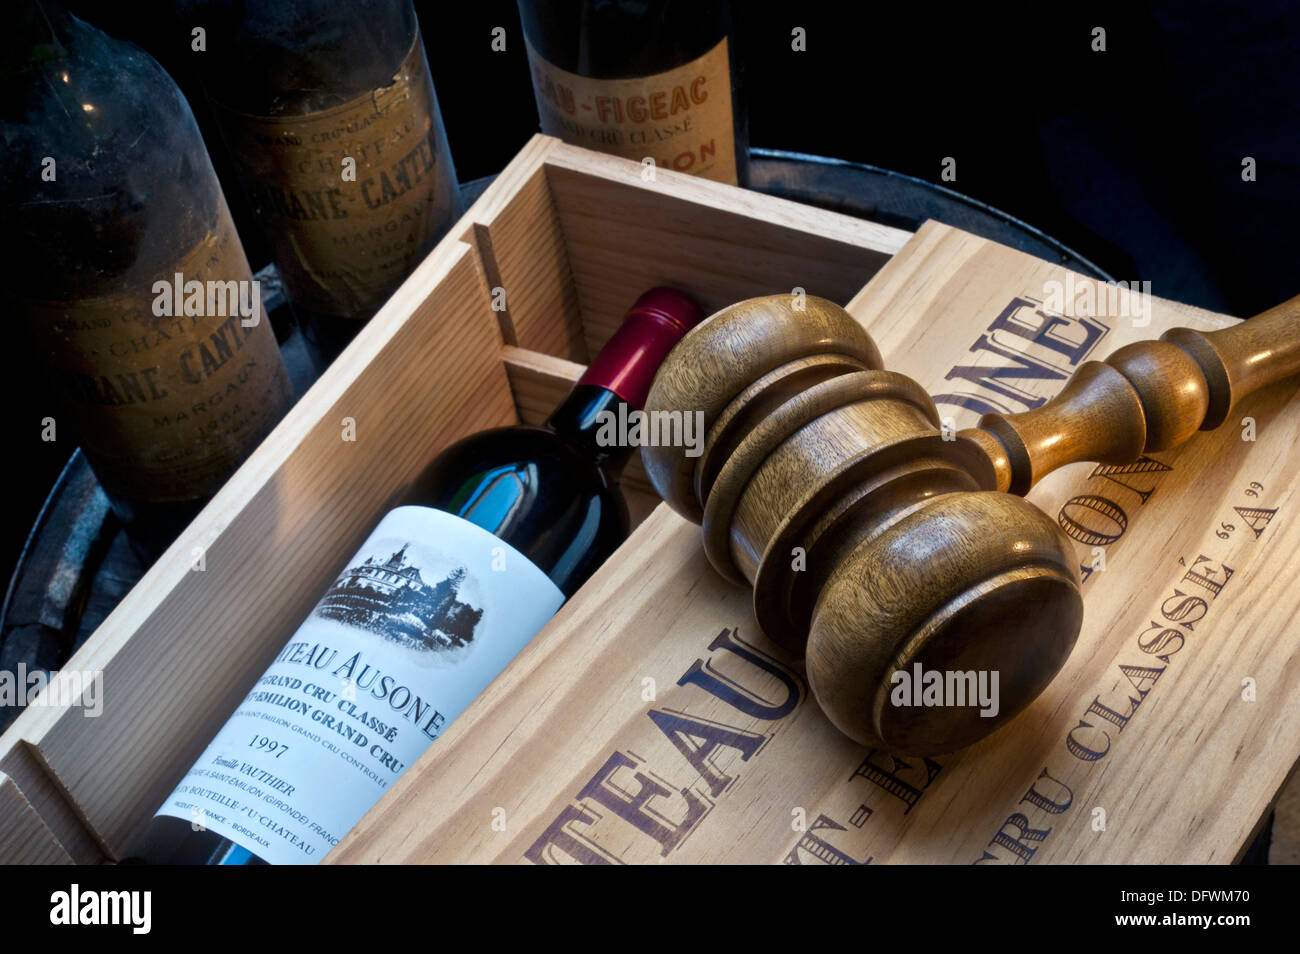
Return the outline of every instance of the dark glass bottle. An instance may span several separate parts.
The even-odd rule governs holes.
[[[637,160],[653,158],[657,166],[743,186],[748,180],[748,134],[730,0],[518,0],[542,131],[572,144]]]
[[[184,0],[180,15],[188,31],[204,30],[205,49],[192,53],[238,172],[283,277],[294,312],[321,364],[333,359],[445,233],[460,212],[457,183],[414,9],[410,0]]]
[[[621,543],[628,533],[628,513],[616,481],[634,448],[616,429],[644,404],[655,372],[674,344],[704,316],[691,300],[674,289],[658,288],[644,294],[562,404],[542,426],[511,426],[473,434],[445,449],[412,484],[401,505],[386,515],[153,820],[138,858],[154,863],[225,864],[317,862],[365,812]]]
[[[292,397],[283,361],[191,110],[173,80],[144,51],[95,30],[50,0],[23,0],[11,10],[0,38],[0,141],[0,197],[3,282],[58,403],[55,436],[73,431],[143,558],[155,557],[288,409]]]

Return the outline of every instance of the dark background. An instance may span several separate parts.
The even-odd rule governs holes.
[[[1300,211],[1300,153],[1295,122],[1300,101],[1300,5],[1272,0],[1234,4],[1204,0],[1036,5],[989,11],[985,5],[884,4],[814,0],[772,3],[736,2],[736,37],[743,59],[751,144],[865,162],[939,183],[943,157],[956,159],[957,179],[944,185],[1016,216],[1069,246],[1119,280],[1150,280],[1154,294],[1237,315],[1250,315],[1299,292],[1295,222]],[[514,155],[538,125],[514,0],[416,1],[432,72],[460,180],[492,175]],[[153,54],[186,90],[207,140],[255,270],[267,261],[189,63],[190,50],[166,0],[67,0],[73,12],[112,35],[133,41]],[[27,531],[70,448],[39,441],[39,420],[49,411],[38,373],[13,351],[5,353],[4,396],[21,437],[9,470],[17,478],[0,542],[0,579],[7,579]],[[491,30],[501,25],[507,32],[507,51],[491,51]],[[1257,182],[1242,181],[1242,160],[1249,155],[1257,162]],[[791,50],[791,29],[806,29],[807,51]],[[1091,50],[1093,27],[1106,29],[1106,52]]]

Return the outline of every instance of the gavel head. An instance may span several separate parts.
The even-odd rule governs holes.
[[[1019,497],[995,491],[994,467],[983,443],[941,428],[935,404],[917,383],[885,369],[868,333],[842,308],[821,298],[774,295],[735,303],[694,328],[670,354],[654,382],[646,409],[653,415],[702,415],[705,439],[696,457],[683,446],[643,446],[644,465],[657,491],[678,512],[703,526],[704,547],[712,566],[729,579],[753,584],[755,618],[767,636],[806,661],[808,680],[822,708],[837,728],[861,743],[900,754],[935,755],[972,744],[1021,711],[1043,690],[1068,657],[1083,618],[1078,574],[1070,542],[1054,521]]]

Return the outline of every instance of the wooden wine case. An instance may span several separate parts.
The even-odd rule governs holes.
[[[1244,846],[1300,753],[1300,524],[1295,521],[1294,475],[1300,473],[1300,402],[1293,386],[1277,386],[1255,396],[1241,414],[1254,422],[1201,435],[1188,446],[1124,468],[1075,465],[1050,476],[1029,495],[1075,539],[1085,569],[1085,627],[1064,670],[1020,718],[969,750],[934,759],[899,759],[852,744],[815,706],[799,666],[757,632],[749,592],[722,580],[708,567],[696,528],[658,503],[636,461],[625,481],[635,520],[633,536],[329,856],[327,862],[1230,862]],[[915,235],[670,172],[646,181],[641,166],[535,137],[67,666],[103,674],[103,715],[89,719],[80,708],[29,707],[0,740],[0,862],[82,862],[119,858],[355,549],[377,516],[440,448],[473,430],[546,416],[642,290],[660,283],[680,285],[711,311],[746,297],[798,288],[846,305],[870,329],[889,367],[918,379],[957,429],[992,405],[1016,411],[1055,391],[1081,362],[1177,326],[1226,326],[1230,319],[1156,299],[1146,319],[1105,307],[1044,306],[1054,281],[1108,302],[1106,288],[1057,266],[932,222]]]

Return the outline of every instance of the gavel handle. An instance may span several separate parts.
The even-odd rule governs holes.
[[[1169,330],[1160,339],[1123,346],[1104,361],[1083,363],[1058,395],[1039,408],[1013,415],[985,414],[976,426],[960,433],[980,445],[992,460],[998,489],[1023,495],[1047,473],[1073,462],[1129,463],[1146,453],[1179,446],[1197,431],[1216,428],[1226,420],[1239,401],[1260,388],[1300,373],[1300,295],[1251,319],[1208,334],[1183,327]]]

